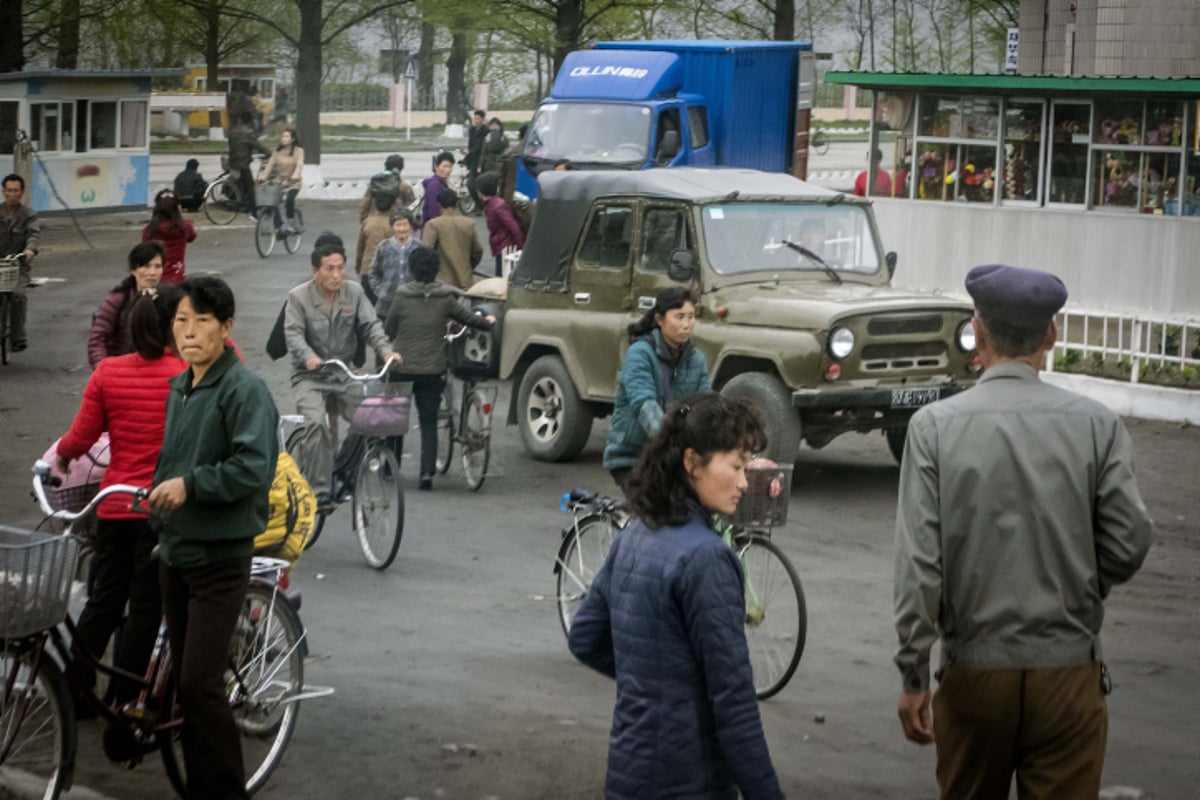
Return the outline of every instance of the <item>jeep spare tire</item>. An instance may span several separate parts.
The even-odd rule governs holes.
[[[593,424],[593,415],[590,408],[582,401],[564,364],[558,356],[548,355],[536,359],[524,374],[518,396],[518,424],[525,449],[534,459],[552,462],[571,460],[580,453],[587,441]]]
[[[726,398],[746,400],[759,411],[765,423],[768,443],[765,451],[759,455],[784,464],[793,464],[797,458],[801,435],[800,417],[792,402],[791,394],[779,379],[772,374],[755,372],[737,375],[727,382],[720,391]]]

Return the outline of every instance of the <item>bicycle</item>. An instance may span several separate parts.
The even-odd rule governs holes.
[[[223,154],[220,158],[222,172],[211,182],[204,193],[203,208],[205,215],[214,225],[225,225],[232,223],[242,208],[243,199],[239,183],[239,173],[229,167],[228,156]]]
[[[386,569],[395,559],[402,539],[405,513],[404,494],[399,465],[390,437],[406,435],[409,427],[411,399],[411,383],[385,383],[383,379],[390,368],[390,361],[374,374],[356,374],[339,359],[323,361],[322,367],[336,367],[351,380],[351,386],[340,399],[347,407],[350,433],[337,460],[351,465],[348,472],[333,469],[330,503],[318,507],[312,535],[304,549],[312,547],[320,536],[327,516],[339,505],[349,500],[352,504],[352,525],[367,564],[378,570]],[[304,417],[300,415],[281,415],[281,427],[293,429],[285,438],[285,450],[303,465],[300,443],[304,434]],[[327,414],[327,424],[333,425],[335,442],[337,416]]]
[[[266,258],[273,252],[276,240],[283,239],[287,253],[294,254],[300,249],[303,231],[303,215],[299,208],[294,209],[295,216],[285,222],[279,209],[282,202],[282,186],[275,182],[269,182],[258,189],[257,222],[255,226],[255,246],[260,257]]]
[[[745,583],[745,629],[757,698],[763,701],[784,689],[799,666],[807,636],[806,602],[800,578],[790,560],[771,539],[770,530],[786,521],[792,466],[751,467],[746,470],[749,485],[733,515],[726,519],[717,517],[717,528],[742,563]],[[630,517],[623,502],[578,488],[563,496],[559,510],[572,515],[572,523],[564,528],[553,568],[556,579],[556,601],[559,618],[565,636],[593,578],[606,559],[616,534],[626,526]]]
[[[491,337],[484,332],[451,322],[445,339],[452,345],[461,338],[461,357],[447,376],[438,413],[438,450],[435,467],[438,474],[446,474],[450,467],[455,442],[460,445],[462,469],[468,486],[473,492],[481,488],[488,474],[492,415],[498,390],[495,386],[480,386],[481,370],[486,370],[490,362]],[[454,377],[462,382],[462,401],[456,411]]]
[[[0,364],[5,365],[9,364],[9,353],[12,345],[11,331],[12,295],[19,286],[20,277],[20,267],[24,257],[20,253],[0,258]]]
[[[76,521],[88,517],[105,498],[118,494],[131,495],[137,505],[148,495],[147,490],[122,484],[105,487],[78,514],[51,508],[45,488],[53,482],[50,465],[40,461],[34,467],[33,494],[47,516],[68,523],[64,536],[0,528],[0,570],[7,578],[0,593],[0,730],[0,775],[37,788],[40,798],[54,800],[72,785],[77,743],[73,691],[107,724],[104,742],[109,759],[132,766],[157,749],[174,790],[185,797],[186,778],[179,741],[182,725],[165,622],[160,627],[144,677],[104,664],[77,644],[78,631],[68,611],[73,572],[83,544],[72,532]],[[308,636],[291,601],[283,594],[290,565],[284,560],[254,557],[249,588],[232,639],[225,690],[241,735],[249,793],[261,787],[279,764],[294,730],[300,701],[333,694],[332,687],[305,687],[302,674]],[[95,694],[83,664],[97,673],[126,679],[141,687],[137,698],[113,709]]]
[[[824,155],[828,152],[830,144],[828,136],[823,129],[817,129],[811,134],[809,146],[811,150],[815,152],[819,155]]]
[[[459,149],[459,158],[455,165],[455,171],[449,182],[451,188],[455,189],[458,196],[458,208],[464,215],[471,216],[479,209],[477,203],[469,188],[469,172],[465,160],[467,153],[465,149]]]

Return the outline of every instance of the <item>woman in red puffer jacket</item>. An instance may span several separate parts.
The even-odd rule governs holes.
[[[178,283],[185,279],[185,256],[187,244],[195,240],[197,235],[191,222],[183,219],[174,190],[165,188],[157,194],[150,224],[142,231],[142,241],[157,241],[163,246],[164,258],[162,283]]]

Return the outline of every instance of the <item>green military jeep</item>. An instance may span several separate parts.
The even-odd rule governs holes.
[[[508,423],[518,424],[525,449],[535,458],[551,461],[572,459],[586,444],[594,418],[611,412],[620,362],[628,345],[626,327],[651,306],[660,287],[688,284],[699,299],[694,340],[707,359],[714,386],[727,395],[747,398],[763,412],[768,424],[770,458],[791,462],[802,440],[819,449],[841,433],[882,430],[896,458],[902,453],[906,423],[916,408],[970,387],[978,372],[970,305],[950,298],[895,290],[890,285],[896,255],[883,256],[869,202],[803,183],[787,175],[751,171],[678,168],[643,171],[548,173],[541,176],[535,223],[509,283],[499,364],[499,377],[515,379]]]

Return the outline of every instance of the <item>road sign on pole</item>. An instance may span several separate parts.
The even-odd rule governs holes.
[[[403,77],[405,82],[406,114],[406,141],[411,140],[411,124],[412,96],[414,84],[416,77],[416,64],[414,59],[410,58],[405,62]]]

